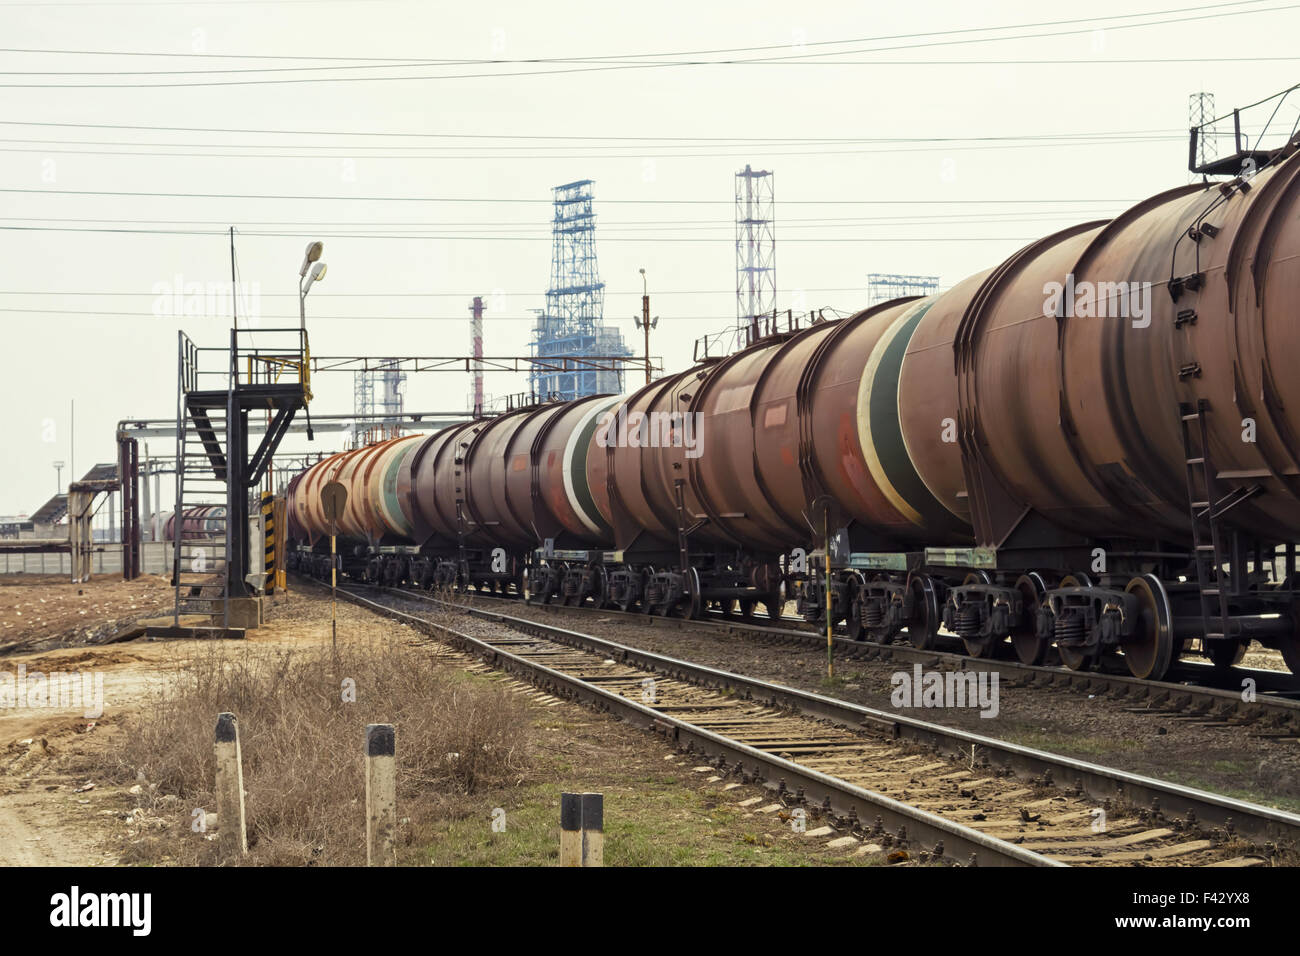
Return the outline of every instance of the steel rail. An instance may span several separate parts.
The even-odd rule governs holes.
[[[1125,674],[1088,670],[1075,671],[1063,666],[1026,664],[1013,660],[974,657],[956,651],[856,640],[837,634],[833,639],[834,652],[843,659],[918,662],[925,666],[946,665],[953,669],[995,671],[1004,676],[1043,686],[1060,685],[1086,692],[1109,690],[1136,703],[1163,704],[1170,716],[1202,704],[1205,716],[1224,718],[1229,711],[1257,719],[1277,721],[1279,738],[1290,739],[1300,736],[1300,700],[1269,694],[1270,688],[1292,693],[1300,692],[1300,680],[1284,672],[1234,668],[1233,676],[1255,680],[1257,695],[1253,701],[1243,700],[1242,690],[1167,681],[1152,681]],[[582,606],[527,603],[523,605],[550,613],[576,611],[631,618],[643,624],[686,631],[719,632],[773,643],[804,644],[817,649],[825,649],[825,635],[789,628],[721,618],[696,620]],[[1181,663],[1177,666],[1183,674],[1194,668],[1207,673],[1189,675],[1189,679],[1214,678],[1212,665]],[[519,599],[472,592],[472,599],[519,604]]]
[[[1125,771],[1102,766],[890,712],[880,710],[658,654],[578,632],[485,609],[452,604],[405,589],[381,589],[399,597],[429,602],[529,634],[599,653],[617,660],[706,687],[729,688],[744,696],[846,726],[878,731],[954,754],[982,753],[991,766],[1004,768],[1021,777],[1037,777],[1041,782],[1067,786],[1101,803],[1110,800],[1141,807],[1155,818],[1189,827],[1209,825],[1260,841],[1278,841],[1293,846],[1300,842],[1300,815]]]
[[[721,773],[745,774],[764,787],[793,795],[795,801],[819,808],[842,823],[863,823],[874,818],[899,834],[899,840],[923,846],[933,860],[956,860],[964,856],[969,866],[1067,866],[1060,862],[944,818],[753,747],[612,692],[580,678],[546,666],[448,626],[371,600],[347,588],[337,589],[341,598],[437,638],[448,640],[496,668],[531,682],[554,695],[575,699],[622,718],[633,725],[660,734],[677,747],[712,758]],[[591,638],[594,649],[606,645],[613,649],[621,646]],[[684,674],[694,666],[683,662],[674,662]],[[493,620],[493,613],[473,608],[486,620]],[[518,623],[543,628],[549,627],[520,619]],[[410,592],[397,592],[401,597],[410,598]],[[628,654],[642,653],[626,647]]]

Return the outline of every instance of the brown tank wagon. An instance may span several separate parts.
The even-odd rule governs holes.
[[[1300,291],[1292,258],[1300,241],[1296,181],[1300,168],[1289,152],[1251,181],[1179,187],[1139,204],[1111,222],[1083,225],[1032,244],[995,269],[940,296],[911,336],[899,381],[905,431],[919,473],[951,512],[968,512],[989,566],[975,569],[949,596],[946,620],[974,653],[987,653],[1009,633],[1023,659],[1038,661],[1053,641],[1066,663],[1081,667],[1118,648],[1138,676],[1163,675],[1181,644],[1200,639],[1213,660],[1237,660],[1252,636],[1282,649],[1294,668],[1300,666],[1293,620],[1294,547],[1288,539],[1300,526],[1295,464],[1284,402],[1273,365],[1295,342],[1294,324],[1279,319],[1278,285]],[[1280,545],[1285,569],[1267,586],[1258,586]]]
[[[224,505],[201,505],[183,509],[181,523],[183,539],[207,539],[224,537],[226,509]],[[174,541],[176,523],[174,511],[166,513],[166,517],[163,521],[162,540]]]
[[[1300,673],[1296,556],[1300,527],[1300,377],[1291,374],[1300,351],[1292,304],[1300,297],[1300,163],[1294,144],[1273,154],[1248,178],[1178,187],[1137,204],[1115,219],[1062,229],[938,295],[883,303],[842,320],[789,328],[620,396],[541,405],[322,461],[291,484],[293,529],[310,548],[323,531],[318,489],[338,475],[360,491],[346,529],[388,555],[380,564],[420,584],[471,586],[663,614],[779,610],[791,595],[807,621],[845,625],[852,636],[933,645],[944,624],[976,656],[994,654],[1008,640],[1022,660],[1039,662],[1052,652],[1077,669],[1118,653],[1139,677],[1161,677],[1181,651],[1196,650],[1229,667],[1252,639],[1279,649]]]
[[[406,576],[423,585],[480,587],[516,593],[524,588],[526,567],[533,552],[605,545],[610,532],[593,500],[588,480],[588,459],[597,418],[615,399],[605,396],[534,406],[453,427],[418,440],[390,468],[395,502],[404,519],[408,537],[420,553],[407,559]],[[603,593],[603,569],[587,568],[577,584],[567,583],[550,563],[538,564],[530,588],[542,599],[568,595],[573,602]]]

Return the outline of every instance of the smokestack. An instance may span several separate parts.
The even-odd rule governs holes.
[[[472,315],[471,332],[473,361],[473,414],[475,418],[482,417],[484,400],[482,360],[483,356],[483,298],[477,295],[473,300],[471,311]]]

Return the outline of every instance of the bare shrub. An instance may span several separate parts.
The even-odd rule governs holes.
[[[399,817],[406,818],[398,839],[410,843],[435,807],[451,798],[520,780],[531,763],[531,724],[524,704],[497,684],[434,663],[420,649],[389,642],[341,645],[336,658],[327,648],[272,652],[249,646],[215,645],[200,649],[191,663],[127,724],[118,776],[144,781],[141,806],[169,815],[167,834],[149,836],[130,855],[143,861],[210,862],[215,844],[190,831],[193,808],[215,813],[213,735],[217,714],[226,710],[238,716],[244,769],[251,863],[362,865],[364,802],[363,737],[366,723],[392,723],[397,727]],[[350,688],[355,688],[355,703],[344,700]]]

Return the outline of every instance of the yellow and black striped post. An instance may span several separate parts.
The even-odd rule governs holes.
[[[273,514],[275,525],[281,531],[275,535],[275,551],[274,555],[276,580],[275,585],[276,589],[282,593],[287,593],[286,572],[285,568],[288,530],[287,511],[287,500],[283,495],[279,495],[274,498]]]
[[[263,491],[261,499],[261,512],[263,520],[264,538],[264,569],[266,573],[265,582],[265,591],[268,595],[273,593],[277,585],[276,547],[275,500],[273,493]]]

